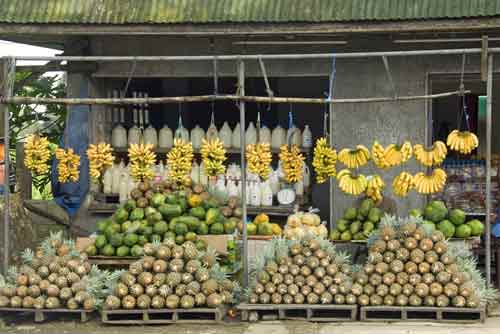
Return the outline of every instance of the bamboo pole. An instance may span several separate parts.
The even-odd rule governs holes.
[[[245,133],[246,133],[245,119],[246,115],[245,103],[244,99],[239,101],[240,121],[240,143],[241,175],[241,187],[242,191],[241,202],[243,226],[242,232],[243,236],[243,287],[246,288],[249,286],[249,270],[248,247],[247,216],[246,193],[247,193],[246,184],[247,177],[246,172],[246,163],[245,159],[246,139]],[[245,94],[245,65],[244,61],[239,61],[238,66],[238,88],[240,96]]]
[[[409,96],[383,97],[359,98],[348,98],[327,100],[327,98],[311,98],[289,97],[252,96],[230,95],[212,95],[190,96],[162,97],[134,98],[48,98],[26,97],[15,96],[13,97],[0,97],[0,104],[31,104],[48,105],[53,104],[76,105],[121,105],[144,104],[156,104],[200,102],[219,101],[225,100],[238,101],[261,103],[283,103],[288,104],[292,103],[307,104],[336,104],[359,103],[393,102],[423,100],[433,99],[459,95],[461,91],[453,91],[437,94]],[[472,91],[465,91],[466,95]]]
[[[485,252],[486,262],[485,266],[486,278],[488,284],[491,285],[491,210],[491,163],[492,131],[492,114],[493,68],[493,54],[490,54],[488,58],[487,77],[487,97],[486,120],[486,209],[485,223],[486,227],[485,236]]]

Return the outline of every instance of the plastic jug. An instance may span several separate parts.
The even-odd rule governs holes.
[[[159,137],[158,144],[159,148],[165,149],[169,149],[172,148],[173,144],[173,133],[171,129],[166,125],[164,125],[162,129],[159,132]]]
[[[112,175],[114,168],[114,164],[111,168],[107,168],[103,176],[103,193],[106,194],[111,194],[112,192],[112,185],[113,179]]]
[[[265,181],[266,182],[261,183],[260,191],[261,195],[261,205],[264,206],[272,206],[273,204],[273,192],[271,188],[269,180]]]
[[[191,173],[190,175],[193,183],[196,184],[200,183],[200,167],[196,161],[194,161],[192,167]]]
[[[226,148],[230,148],[232,145],[232,132],[230,127],[229,126],[227,121],[225,122],[224,122],[222,127],[220,131],[219,132],[219,137],[222,142],[224,147]]]
[[[188,142],[189,142],[189,132],[183,125],[181,114],[179,114],[178,126],[175,132],[174,137],[177,138],[181,138],[183,141]]]
[[[273,129],[271,137],[271,147],[274,149],[278,149],[283,145],[285,144],[286,140],[286,134],[284,129],[279,125],[277,127]]]
[[[117,126],[113,128],[112,133],[112,143],[111,143],[113,147],[118,147],[122,148],[123,147],[127,147],[127,132],[125,128],[120,124],[117,125]]]
[[[137,144],[141,143],[142,135],[141,130],[135,125],[131,127],[128,132],[128,145]]]
[[[234,179],[228,179],[226,189],[227,187],[227,192],[229,197],[239,197],[239,193],[238,188]]]
[[[312,133],[308,125],[305,125],[304,132],[303,130],[302,137],[302,147],[306,148],[310,148],[313,146]]]
[[[114,164],[112,172],[112,183],[111,192],[114,194],[119,194],[120,188],[120,179],[124,169],[125,169],[125,165],[124,164],[121,160],[119,164]]]
[[[277,171],[272,171],[270,174],[268,181],[272,190],[273,195],[275,195],[279,192],[281,187],[280,186],[279,176]]]
[[[203,129],[197,124],[196,124],[194,128],[191,131],[191,140],[193,148],[194,149],[200,149],[202,141],[205,137],[205,133]]]
[[[259,133],[259,143],[266,143],[271,144],[272,138],[271,132],[269,128],[268,127],[264,125],[260,130]]]
[[[248,128],[247,128],[245,137],[246,145],[253,144],[257,143],[256,142],[256,135],[257,137],[256,129],[253,122],[250,122]]]
[[[258,182],[252,182],[250,188],[250,205],[255,206],[260,206],[261,204],[261,195],[260,186]]]
[[[158,146],[158,138],[156,129],[151,125],[149,125],[144,131],[144,143],[147,144],[152,144],[154,148]]]
[[[215,124],[214,115],[214,113],[212,113],[211,118],[211,122],[208,129],[207,128],[206,138],[208,141],[213,140],[216,138],[218,138],[218,132],[217,128]]]
[[[205,171],[204,165],[203,161],[199,166],[199,183],[204,186],[207,186],[208,184],[208,176]]]
[[[236,148],[240,148],[241,146],[241,136],[240,132],[241,126],[240,128],[240,123],[238,122],[233,130],[232,135],[232,147]]]
[[[290,140],[290,142],[292,145],[296,145],[299,147],[301,147],[302,143],[302,137],[300,129],[294,126],[290,127],[287,132],[286,138]]]
[[[119,202],[122,204],[127,201],[129,192],[128,189],[129,183],[128,185],[128,180],[127,173],[122,172],[120,177],[119,192]]]

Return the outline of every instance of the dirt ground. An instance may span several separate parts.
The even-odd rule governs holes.
[[[29,334],[130,334],[134,333],[149,334],[192,334],[196,333],[211,334],[321,334],[409,334],[417,333],[428,334],[498,334],[500,327],[500,318],[490,318],[483,324],[457,325],[426,323],[363,323],[359,322],[349,323],[326,323],[321,324],[295,321],[274,321],[255,323],[239,323],[219,325],[175,325],[153,326],[106,326],[101,324],[97,318],[83,324],[71,321],[52,321],[41,324],[33,324],[32,320],[12,319],[4,319],[0,327],[0,333],[12,334],[16,333]]]

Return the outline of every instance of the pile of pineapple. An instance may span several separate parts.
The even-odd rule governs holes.
[[[418,306],[441,307],[466,307],[475,308],[482,306],[495,296],[496,292],[487,288],[483,278],[477,269],[476,264],[465,244],[457,245],[449,244],[441,231],[427,229],[421,218],[410,217],[405,219],[400,219],[386,215],[382,220],[378,232],[369,239],[369,254],[367,262],[362,269],[354,272],[353,277],[352,293],[357,297],[358,304],[376,306]]]
[[[50,235],[35,252],[29,249],[25,250],[22,255],[23,263],[19,268],[15,267],[10,268],[5,278],[0,275],[0,307],[47,309],[59,309],[59,308],[92,310],[97,308],[102,300],[105,283],[108,279],[110,273],[101,271],[95,266],[91,266],[85,255],[78,252],[72,240],[63,240],[61,232]]]
[[[223,304],[233,303],[234,294],[239,290],[237,284],[226,277],[225,273],[220,268],[215,250],[209,247],[206,251],[200,251],[193,242],[188,241],[181,245],[177,245],[173,240],[168,239],[161,243],[157,241],[144,246],[144,256],[139,260],[131,264],[128,270],[119,274],[115,280],[108,281],[108,287],[110,295],[107,296],[103,306],[107,310],[124,309],[147,309],[152,308],[156,309],[167,308],[172,309],[181,308],[188,309],[196,307],[217,307]]]
[[[273,239],[257,261],[250,289],[245,293],[249,303],[274,304],[356,304],[357,298],[351,291],[351,279],[352,269],[348,256],[336,251],[335,247],[327,240],[309,236],[301,240]]]

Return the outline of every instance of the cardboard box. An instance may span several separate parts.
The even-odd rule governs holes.
[[[217,252],[218,253],[222,255],[226,255],[228,254],[227,247],[227,242],[233,240],[235,236],[231,235],[198,235],[197,238],[206,242],[207,245],[213,247]]]
[[[81,252],[85,251],[86,248],[90,245],[94,243],[94,239],[89,237],[78,237],[76,240],[75,246],[78,251]]]

